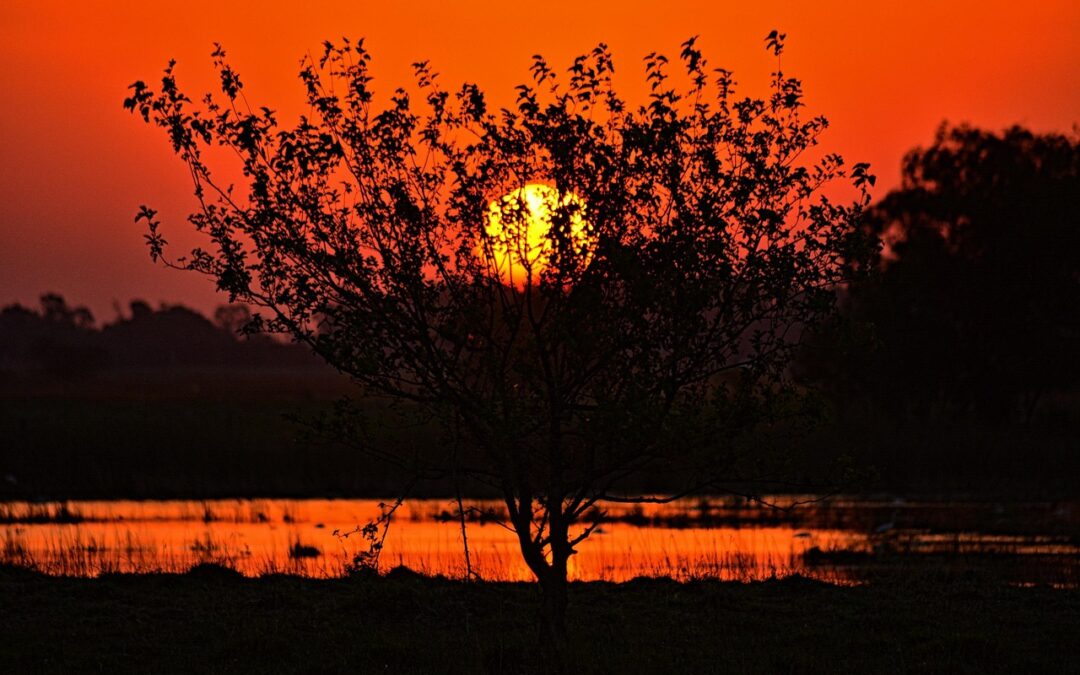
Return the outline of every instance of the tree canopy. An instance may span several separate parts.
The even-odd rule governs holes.
[[[848,395],[866,397],[898,417],[976,415],[995,419],[1028,418],[1045,392],[1074,385],[1080,375],[1080,272],[1075,253],[1080,244],[1080,138],[1058,134],[1037,134],[1015,126],[1000,133],[963,126],[941,126],[931,146],[913,149],[903,160],[903,184],[868,210],[865,227],[886,242],[879,273],[850,289],[850,325],[864,326],[863,341],[847,343],[852,349],[844,355],[833,354],[832,384],[848,387]],[[840,345],[837,334],[823,341]]]

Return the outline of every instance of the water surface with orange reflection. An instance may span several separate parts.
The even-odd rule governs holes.
[[[641,576],[664,576],[682,580],[701,578],[749,581],[799,574],[837,583],[857,583],[862,567],[881,558],[894,562],[904,555],[926,560],[984,558],[1050,561],[1054,583],[1075,585],[1080,559],[1080,545],[1070,531],[1076,527],[1075,505],[1012,505],[1003,513],[1001,505],[877,502],[837,499],[827,503],[776,509],[738,500],[704,499],[606,509],[605,521],[577,550],[570,562],[571,579],[621,581]],[[109,572],[180,572],[200,563],[221,563],[249,576],[276,572],[328,578],[346,574],[356,555],[370,549],[357,527],[377,520],[385,507],[377,500],[267,500],[161,501],[97,501],[42,504],[19,502],[0,504],[0,559],[55,574],[93,576]],[[466,569],[461,527],[453,500],[418,500],[404,503],[394,514],[379,559],[380,570],[402,565],[425,574],[462,578]],[[472,570],[483,580],[528,581],[533,577],[521,559],[514,534],[496,521],[502,507],[496,502],[468,502],[466,511],[473,514],[466,530]],[[790,507],[799,498],[776,498],[781,507]],[[1043,532],[1019,526],[1022,522],[1041,524]],[[958,527],[945,531],[942,519]],[[978,532],[977,523],[994,526]]]

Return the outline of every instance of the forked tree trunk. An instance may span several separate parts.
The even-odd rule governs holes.
[[[572,550],[567,539],[566,527],[561,516],[549,513],[549,527],[550,555],[545,557],[543,545],[533,538],[531,530],[531,512],[516,508],[516,500],[508,497],[507,502],[524,560],[537,579],[540,590],[539,637],[539,650],[545,672],[562,674],[567,672],[568,651],[568,636],[566,628],[568,585],[567,563]]]

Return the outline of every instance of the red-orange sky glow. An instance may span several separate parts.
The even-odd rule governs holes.
[[[898,183],[900,157],[912,146],[928,143],[942,119],[998,129],[1017,122],[1038,131],[1069,131],[1080,118],[1080,4],[1074,0],[1006,1],[935,0],[698,2],[625,0],[602,3],[554,0],[543,3],[469,2],[306,2],[295,0],[189,2],[6,0],[0,6],[0,171],[0,204],[0,305],[15,301],[34,305],[40,292],[53,289],[110,321],[114,299],[125,305],[130,298],[187,303],[206,310],[222,302],[207,280],[152,265],[133,215],[143,202],[161,210],[167,239],[181,248],[197,242],[182,219],[192,205],[190,178],[161,133],[125,112],[120,105],[132,80],[155,81],[169,57],[177,59],[180,84],[193,94],[212,89],[211,43],[221,41],[244,80],[251,103],[287,112],[300,109],[303,94],[296,76],[299,58],[328,38],[365,37],[374,57],[375,83],[383,94],[412,81],[411,62],[429,59],[447,88],[466,80],[478,83],[496,105],[511,102],[514,85],[527,80],[531,54],[541,53],[560,70],[601,41],[609,44],[616,60],[617,86],[634,103],[644,92],[641,57],[654,50],[676,57],[681,42],[694,34],[711,64],[735,70],[737,80],[750,88],[763,84],[776,63],[765,52],[763,38],[774,26],[788,34],[784,71],[803,79],[810,113],[826,114],[832,124],[822,143],[851,161],[870,161],[879,177],[877,196]]]

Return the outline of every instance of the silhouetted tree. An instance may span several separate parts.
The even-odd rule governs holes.
[[[1054,134],[1038,135],[1015,126],[999,134],[964,126],[940,128],[931,147],[914,149],[904,158],[902,187],[890,193],[868,212],[866,228],[886,241],[881,274],[850,289],[847,330],[826,335],[823,344],[833,351],[828,379],[836,386],[843,380],[850,396],[867,396],[895,416],[947,416],[975,413],[988,419],[1029,418],[1041,396],[1048,390],[1074,385],[1080,375],[1080,268],[1075,253],[1080,245],[1080,138]],[[851,339],[853,330],[865,339]]]
[[[802,118],[802,84],[776,69],[767,99],[737,98],[731,72],[709,68],[692,38],[682,46],[685,85],[672,85],[663,54],[644,59],[649,101],[633,110],[611,89],[612,59],[605,45],[575,59],[565,80],[537,56],[512,108],[493,111],[475,84],[444,92],[427,63],[415,63],[421,106],[402,88],[380,109],[376,105],[363,42],[326,43],[322,55],[301,67],[310,113],[284,127],[273,110],[248,106],[240,79],[219,47],[213,54],[222,89],[197,106],[180,90],[170,63],[157,90],[137,81],[125,106],[165,131],[191,173],[202,208],[189,219],[212,245],[170,262],[154,210],[141,208],[152,258],[213,277],[221,291],[257,309],[251,327],[290,334],[357,381],[365,393],[409,402],[445,427],[453,441],[437,456],[364,445],[371,455],[395,461],[425,476],[461,474],[494,487],[503,498],[525,562],[540,582],[546,643],[556,664],[565,638],[567,561],[596,525],[584,517],[606,501],[659,501],[756,477],[735,439],[743,432],[788,414],[792,393],[782,376],[800,333],[831,310],[831,290],[865,246],[855,224],[873,178],[860,163],[848,175],[839,156],[826,153],[816,164],[805,159],[827,125],[824,117]],[[685,489],[659,497],[633,497],[622,490],[628,479],[663,471],[686,477]],[[211,146],[223,146],[239,159],[246,185],[236,189],[208,164]],[[822,187],[849,176],[859,197],[850,205],[826,198]],[[530,218],[551,228],[540,244],[528,240]],[[784,36],[773,32],[766,40],[779,65]],[[505,276],[510,259],[518,261],[515,278]]]
[[[121,365],[143,367],[165,366],[169,367],[188,366],[224,366],[235,361],[238,355],[234,338],[198,312],[182,306],[163,306],[156,311],[144,302],[133,301],[131,318],[107,325],[103,331],[105,339],[116,356],[116,362]]]
[[[68,326],[81,330],[90,330],[94,328],[95,321],[91,312],[85,307],[69,307],[65,299],[60,295],[53,293],[47,293],[41,297],[42,318],[47,321],[56,324]]]
[[[150,304],[143,300],[136,299],[131,301],[129,304],[131,320],[138,320],[145,319],[153,315],[154,311]]]
[[[83,375],[102,366],[107,357],[97,341],[93,315],[85,306],[70,307],[63,297],[55,293],[46,293],[40,297],[40,312],[35,312],[18,305],[11,305],[0,310],[0,369],[41,371],[65,377]]]

